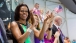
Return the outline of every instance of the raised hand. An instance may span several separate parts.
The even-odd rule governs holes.
[[[45,13],[48,14],[50,12],[48,11]]]
[[[54,36],[55,38],[59,38],[60,34],[60,33],[61,32],[57,31]]]
[[[45,27],[46,29],[47,31],[47,29],[52,22],[54,17],[53,13],[51,13],[47,15],[44,20],[44,24],[43,25],[47,26]]]
[[[54,16],[53,13],[48,14],[50,13],[46,13],[47,15],[44,20],[45,21],[50,20],[48,19],[53,20]]]

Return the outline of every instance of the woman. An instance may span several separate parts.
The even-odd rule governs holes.
[[[64,42],[65,43],[71,43],[69,38],[67,37],[65,37]]]
[[[34,33],[34,37],[35,43],[40,43],[39,35],[40,33],[39,29],[40,31],[39,23],[39,19],[37,15],[33,15],[32,13],[30,20],[29,24],[30,23],[31,24],[35,21],[36,24],[34,30],[33,28]]]
[[[42,40],[44,38],[44,34],[48,27],[48,26],[51,21],[51,20],[53,18],[53,15],[51,14],[49,16],[47,16],[47,18],[44,21],[43,27],[42,30],[40,32],[37,32],[38,30],[35,30],[36,26],[38,22],[35,21],[29,27],[28,21],[30,17],[30,12],[29,12],[29,9],[28,6],[26,4],[21,4],[17,6],[15,11],[15,17],[14,18],[15,18],[15,21],[14,21],[11,23],[11,31],[13,35],[13,38],[14,40],[13,40],[13,43],[34,43],[34,34],[35,34],[35,35],[39,40]],[[36,31],[37,33],[35,33]],[[36,34],[39,33],[39,34]],[[33,20],[32,20],[33,21]],[[33,34],[34,33],[34,34]]]
[[[53,25],[51,24],[52,22],[51,21],[47,31],[46,31],[46,34],[44,35],[44,41],[45,41],[45,43],[58,43],[58,38],[59,38],[60,32],[58,31],[55,33],[54,37],[52,36],[52,28],[51,28],[52,26],[51,25]],[[50,29],[51,29],[51,30]],[[50,31],[49,31],[50,30]]]
[[[35,35],[35,43],[40,43],[40,40],[38,39],[41,30],[40,30],[40,28],[39,28],[39,19],[38,16],[34,14],[31,15],[30,23],[32,24],[33,23],[33,21],[35,21],[37,24],[36,24],[36,28],[34,29],[34,35]],[[50,27],[52,23],[52,22],[50,22],[50,25],[48,25],[46,24],[46,28],[48,26],[47,33],[45,32],[43,37],[44,37],[44,39],[47,39],[47,40],[50,38],[50,39],[52,34],[51,33],[53,32],[51,31],[51,27]],[[33,17],[34,17],[34,20],[33,20]],[[52,18],[51,20],[53,20]],[[49,22],[49,20],[47,22]],[[45,38],[45,37],[47,37]],[[38,22],[38,23],[37,22]]]
[[[30,39],[30,36],[29,35],[30,35],[30,33],[31,33],[33,28],[34,28],[34,25],[32,25],[29,27],[27,25],[28,24],[27,22],[28,22],[29,18],[30,18],[30,12],[29,12],[29,9],[28,6],[26,4],[21,4],[17,6],[15,10],[15,16],[14,16],[14,19],[16,20],[11,23],[11,31],[13,35],[13,43],[31,43],[31,41],[33,41],[32,43],[33,43],[34,41]],[[28,28],[28,29],[27,28]],[[27,29],[27,30],[26,30]]]

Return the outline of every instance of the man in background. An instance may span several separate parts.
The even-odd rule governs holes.
[[[54,35],[58,30],[60,33],[60,34],[59,38],[58,43],[64,43],[64,39],[65,37],[62,32],[59,26],[62,24],[62,18],[60,16],[56,16],[54,19],[54,23],[52,29],[52,33],[53,37]]]
[[[35,3],[33,10],[32,8],[32,13],[37,15],[40,20],[41,20],[41,16],[40,15],[41,13],[39,9],[39,4],[37,3]]]

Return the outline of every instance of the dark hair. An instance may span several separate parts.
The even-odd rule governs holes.
[[[30,17],[30,13],[29,9],[27,5],[22,3],[23,4],[20,4],[16,7],[15,12],[15,16],[14,17],[15,21],[18,21],[20,18],[20,13],[19,15],[20,9],[22,6],[26,6],[28,10],[28,16],[26,20],[27,21],[28,21]]]

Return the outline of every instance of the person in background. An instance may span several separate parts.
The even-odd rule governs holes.
[[[67,37],[65,37],[64,42],[65,43],[71,43],[69,38]]]
[[[72,42],[72,43],[76,43],[76,40],[74,38]]]
[[[38,39],[39,35],[43,35],[42,36],[44,40],[44,36],[46,31],[42,34],[44,35],[40,34],[42,30],[43,32],[45,30],[44,26],[46,26],[47,30],[49,25],[49,20],[52,21],[53,19],[53,15],[50,17],[52,18],[47,21],[48,24],[45,24],[46,22],[45,23],[46,19],[43,24],[45,25],[41,28],[43,29],[40,29],[39,25],[39,20],[38,16],[34,14],[31,14],[30,24],[32,24],[34,22],[35,19],[35,22],[38,22],[38,23],[36,23],[37,24],[35,29],[34,27],[34,31],[33,29],[34,33],[35,36],[34,37],[35,43],[40,43],[40,39],[39,38]],[[50,28],[48,32],[49,32],[49,35],[47,36],[48,38],[46,39],[50,38],[51,31],[50,33],[50,29],[51,30]],[[34,18],[34,19],[33,21],[33,16]],[[49,16],[49,15],[48,14],[48,16]]]
[[[64,43],[64,39],[65,37],[62,32],[59,26],[62,24],[62,18],[60,16],[56,16],[54,19],[54,23],[52,29],[52,33],[53,37],[54,35],[57,31],[60,31],[60,35],[59,38],[58,43]]]
[[[60,32],[58,30],[53,37],[52,35],[52,28],[49,27],[52,27],[52,22],[51,22],[48,28],[48,31],[47,29],[45,36],[44,34],[44,39],[45,43],[59,43],[57,42],[60,35]],[[49,37],[48,38],[48,36],[49,36]]]
[[[32,8],[32,13],[37,15],[40,20],[41,20],[41,16],[40,15],[41,13],[39,9],[39,4],[37,3],[35,3],[33,10]]]
[[[31,21],[33,21],[32,24],[29,25],[28,21],[31,15],[32,15],[29,10],[28,6],[25,4],[20,4],[16,7],[15,12],[15,17],[14,15],[15,21],[12,22],[10,26],[12,34],[13,34],[13,43],[34,43],[34,33],[36,37],[40,40],[42,40],[44,38],[44,34],[48,27],[49,23],[50,23],[52,18],[53,18],[53,14],[48,15],[46,19],[44,21],[43,26],[41,31],[39,32],[35,29],[37,24],[38,24],[38,19],[37,21],[33,20]],[[38,34],[37,35],[37,33],[38,33]]]

